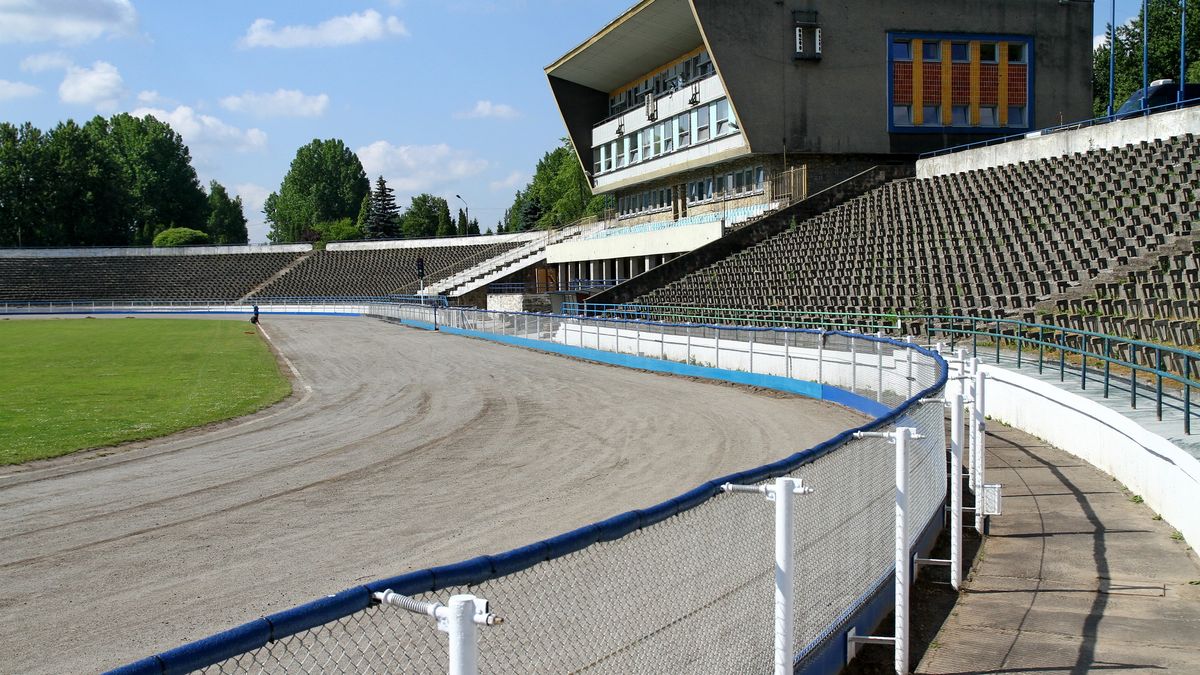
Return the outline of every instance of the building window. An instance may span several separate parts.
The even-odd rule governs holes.
[[[664,153],[669,153],[674,151],[674,141],[675,133],[673,120],[668,120],[663,125],[663,149]]]
[[[923,111],[923,126],[941,126],[941,105],[924,105],[922,109]]]
[[[616,142],[616,168],[624,168],[626,165],[625,139],[618,139]]]
[[[593,170],[592,172],[593,176],[597,175],[601,173],[601,162],[599,149],[593,148]]]
[[[951,50],[952,62],[957,63],[969,63],[970,59],[970,55],[969,44],[965,42],[954,42],[951,46]]]
[[[690,113],[685,113],[678,117],[677,123],[678,129],[678,145],[680,149],[690,146]]]
[[[994,127],[998,126],[997,109],[995,106],[980,106],[980,120],[979,125],[985,127]]]
[[[922,57],[923,61],[932,62],[941,62],[941,47],[940,42],[934,41],[924,41],[922,44]]]
[[[652,157],[651,152],[651,133],[649,129],[644,129],[638,133],[641,144],[641,155],[643,161],[649,160]]]
[[[998,63],[997,50],[997,44],[993,43],[980,43],[980,61],[983,63]]]
[[[892,109],[893,124],[896,126],[912,126],[912,110],[911,106],[903,105],[894,105]]]
[[[1008,43],[1007,47],[1008,55],[1008,62],[1011,64],[1024,64],[1026,61],[1026,45],[1022,43]]]
[[[763,167],[756,167],[755,174],[755,186],[756,190],[762,190],[764,185],[764,176],[765,172]]]
[[[902,40],[897,39],[892,41],[891,48],[891,55],[893,60],[898,61],[912,61],[911,41],[906,39]]]
[[[701,142],[709,140],[710,135],[709,130],[709,106],[703,106],[695,111],[696,118],[696,141]]]
[[[653,145],[652,152],[654,156],[658,156],[662,154],[662,125],[656,125],[652,127],[653,141]]]
[[[638,134],[631,134],[627,139],[629,146],[629,164],[636,164],[639,160],[639,156],[640,142]]]
[[[716,131],[716,136],[722,136],[730,131],[729,116],[729,107],[728,100],[723,99],[716,102],[715,107]]]
[[[1026,118],[1026,106],[1008,106],[1008,116],[1007,125],[1011,127],[1025,127],[1029,125]]]
[[[969,106],[965,105],[954,105],[952,108],[952,126],[961,127],[970,126]]]

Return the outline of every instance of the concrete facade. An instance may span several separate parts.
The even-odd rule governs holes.
[[[161,257],[207,255],[224,255],[274,253],[302,253],[312,251],[312,244],[287,244],[269,245],[162,247],[109,247],[87,248],[24,248],[0,249],[0,258],[69,258],[156,256]]]
[[[1077,129],[1071,129],[1049,134],[1030,134],[1026,138],[995,145],[970,149],[917,161],[917,178],[924,178],[995,167],[1022,162],[1059,157],[1102,149],[1114,148],[1191,134],[1200,134],[1200,108],[1189,108]]]

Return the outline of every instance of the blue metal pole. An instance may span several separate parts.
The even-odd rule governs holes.
[[[1116,0],[1112,0],[1111,15],[1111,20],[1109,28],[1110,36],[1110,55],[1109,64],[1110,68],[1108,92],[1109,93],[1108,110],[1108,116],[1111,117],[1114,111],[1115,63],[1116,36],[1115,29],[1115,14]]]
[[[1148,56],[1148,48],[1149,0],[1143,0],[1142,20],[1143,28],[1143,83],[1141,105],[1143,111],[1148,108],[1148,89],[1149,85]]]

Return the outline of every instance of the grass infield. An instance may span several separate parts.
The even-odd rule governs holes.
[[[266,343],[247,321],[149,319],[0,320],[0,465],[58,456],[80,450],[151,438],[253,412],[285,398],[292,390]]]

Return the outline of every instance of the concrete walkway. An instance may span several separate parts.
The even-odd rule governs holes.
[[[1172,539],[1173,529],[1114,480],[1083,461],[1018,431],[994,423],[988,434],[988,482],[1003,483],[1004,515],[992,519],[991,534],[985,541],[962,595],[915,671],[919,673],[1079,673],[1097,671],[1200,673],[1200,564],[1185,542]]]

